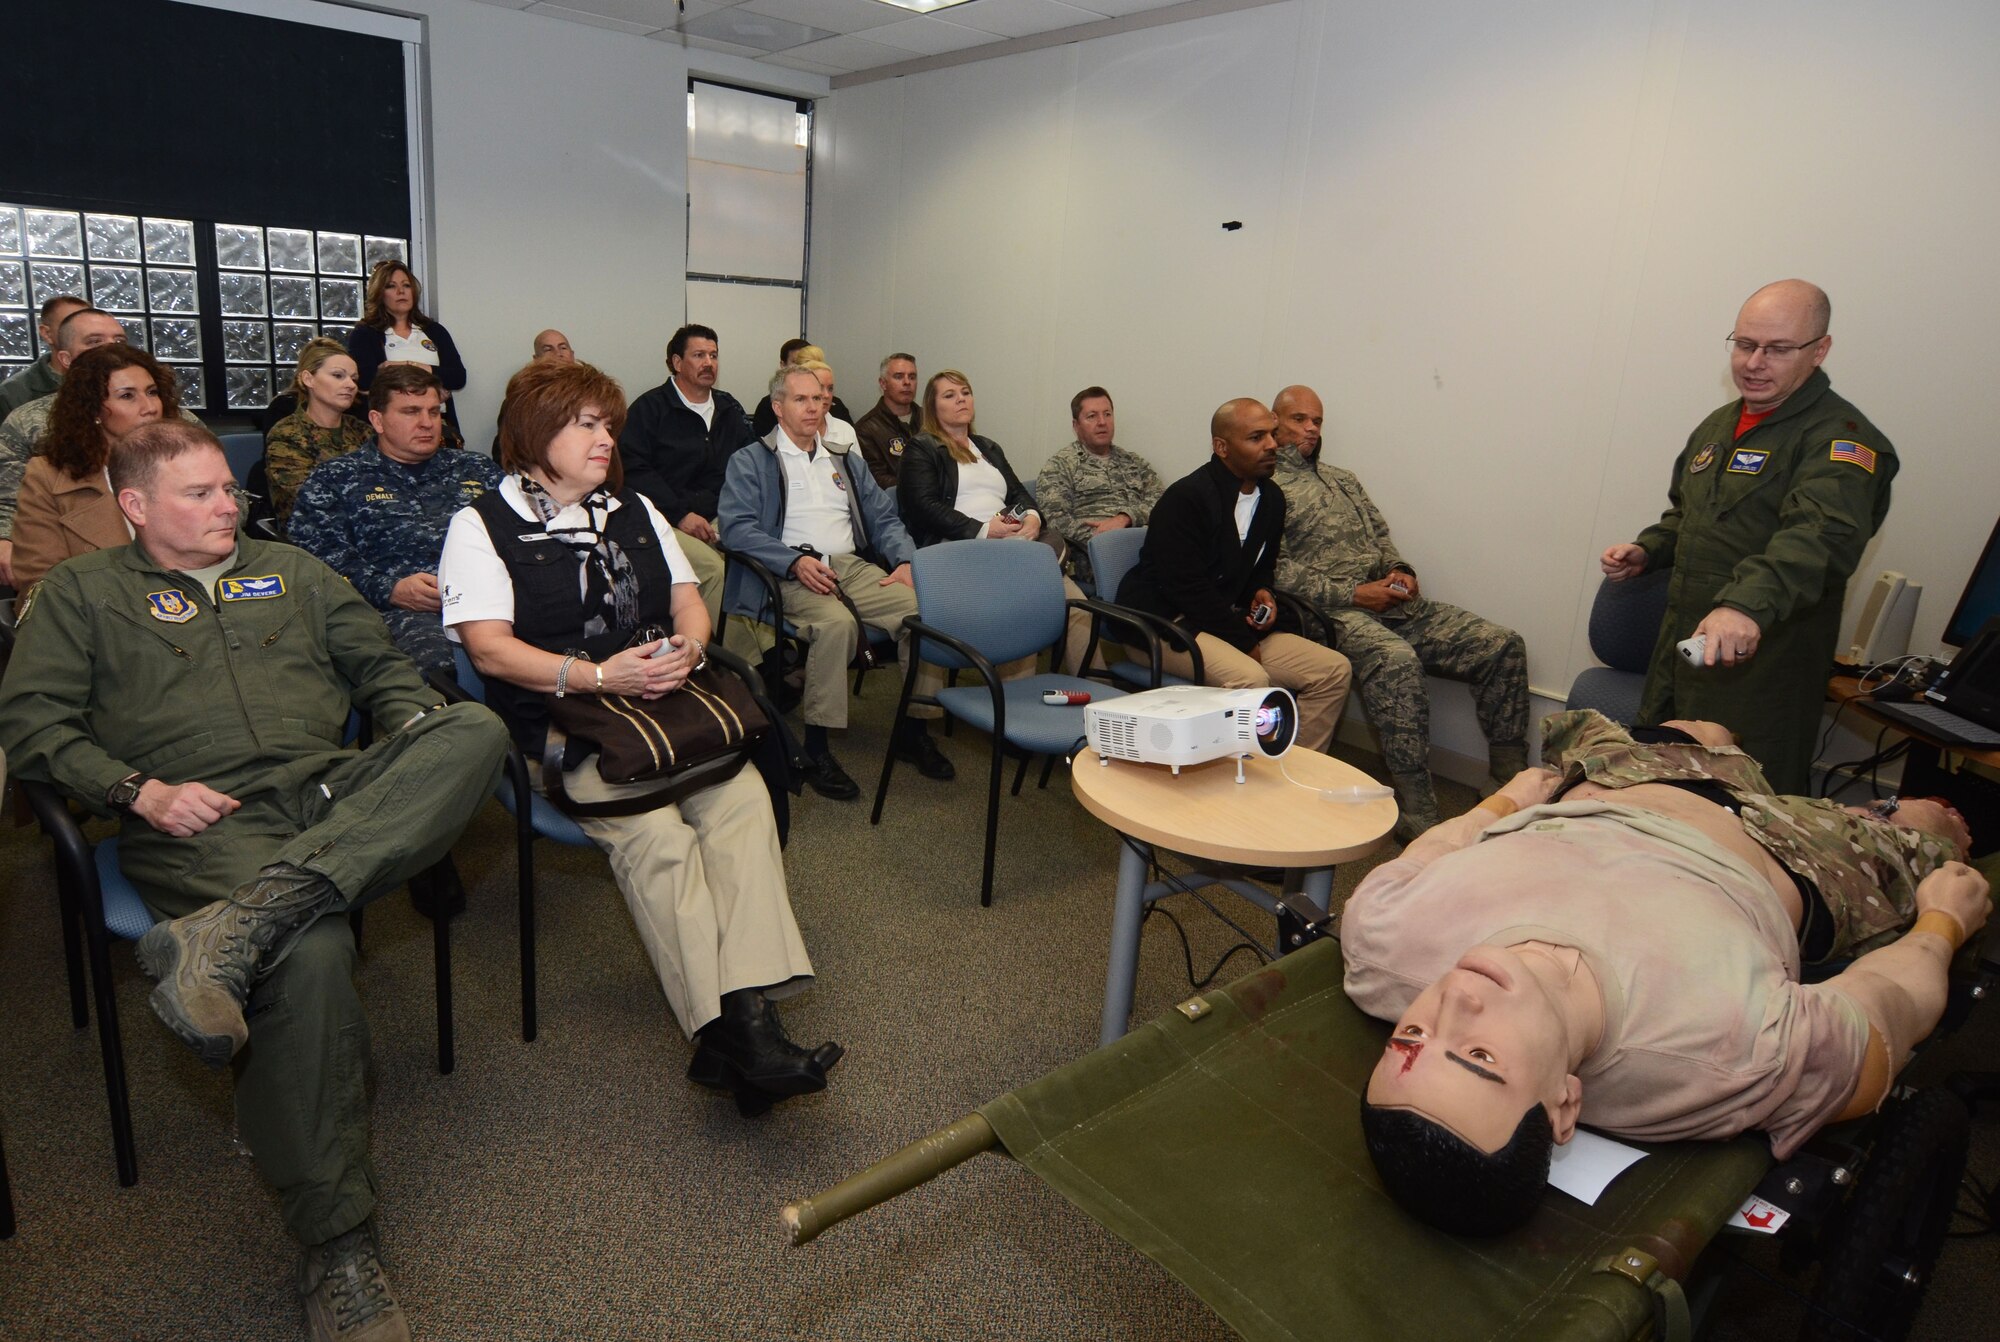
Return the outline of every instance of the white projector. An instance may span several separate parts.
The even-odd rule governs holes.
[[[1086,738],[1105,766],[1112,759],[1169,766],[1174,771],[1225,757],[1238,759],[1238,782],[1242,781],[1242,759],[1256,756],[1277,757],[1290,748],[1297,734],[1298,710],[1292,695],[1284,689],[1231,689],[1196,686],[1169,686],[1088,705],[1085,709]]]

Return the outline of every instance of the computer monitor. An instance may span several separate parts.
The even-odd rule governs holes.
[[[1996,523],[1944,631],[1943,642],[1951,647],[1962,647],[1976,635],[1988,620],[2000,614],[2000,523]]]

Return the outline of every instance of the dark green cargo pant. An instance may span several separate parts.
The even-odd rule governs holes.
[[[437,710],[361,752],[344,751],[288,763],[234,787],[210,783],[243,803],[239,810],[192,838],[175,838],[128,821],[120,840],[121,867],[157,915],[174,918],[226,897],[272,862],[288,862],[327,875],[344,898],[328,914],[357,909],[440,859],[493,788],[509,738],[499,720],[478,704],[459,704]],[[251,1037],[233,1062],[238,1132],[280,1195],[285,1224],[304,1245],[320,1244],[358,1225],[374,1208],[374,1179],[369,1161],[365,1078],[369,1047],[367,1026],[352,979],[356,948],[345,916],[321,916],[253,992],[245,1012]]]

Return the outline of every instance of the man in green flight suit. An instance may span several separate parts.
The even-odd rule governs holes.
[[[1799,279],[1765,285],[1745,302],[1729,340],[1732,376],[1742,397],[1712,412],[1691,434],[1673,469],[1669,509],[1634,542],[1611,545],[1601,556],[1602,571],[1614,582],[1671,565],[1667,608],[1638,712],[1645,725],[1678,718],[1717,721],[1733,731],[1779,793],[1807,793],[1824,686],[1836,641],[1847,581],[1888,510],[1898,460],[1890,443],[1855,406],[1836,394],[1820,366],[1830,349],[1830,304],[1823,290]],[[1699,665],[1682,658],[1675,645],[1697,635],[1707,644]]]
[[[234,1064],[238,1131],[279,1193],[285,1222],[306,1249],[298,1277],[311,1338],[328,1342],[394,1342],[410,1334],[383,1277],[374,1239],[375,1178],[367,1155],[367,1025],[352,980],[355,939],[344,915],[438,861],[494,786],[508,737],[499,720],[478,704],[441,705],[366,601],[332,570],[297,548],[240,537],[232,476],[219,443],[201,426],[168,421],[136,430],[113,449],[108,472],[135,541],[63,562],[44,579],[20,617],[17,646],[0,691],[0,742],[20,776],[47,781],[98,814],[121,813],[120,866],[161,921],[137,943],[141,966],[158,979],[153,1009],[211,1065]],[[341,748],[350,702],[372,715],[378,740],[363,752]]]

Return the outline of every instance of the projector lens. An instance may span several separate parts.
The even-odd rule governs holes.
[[[1285,753],[1295,741],[1297,733],[1296,709],[1290,696],[1282,690],[1272,690],[1255,709],[1253,720],[1259,747],[1265,755],[1274,757]]]
[[[1280,709],[1267,705],[1258,707],[1255,716],[1255,729],[1258,737],[1267,738],[1282,725],[1282,715]]]

